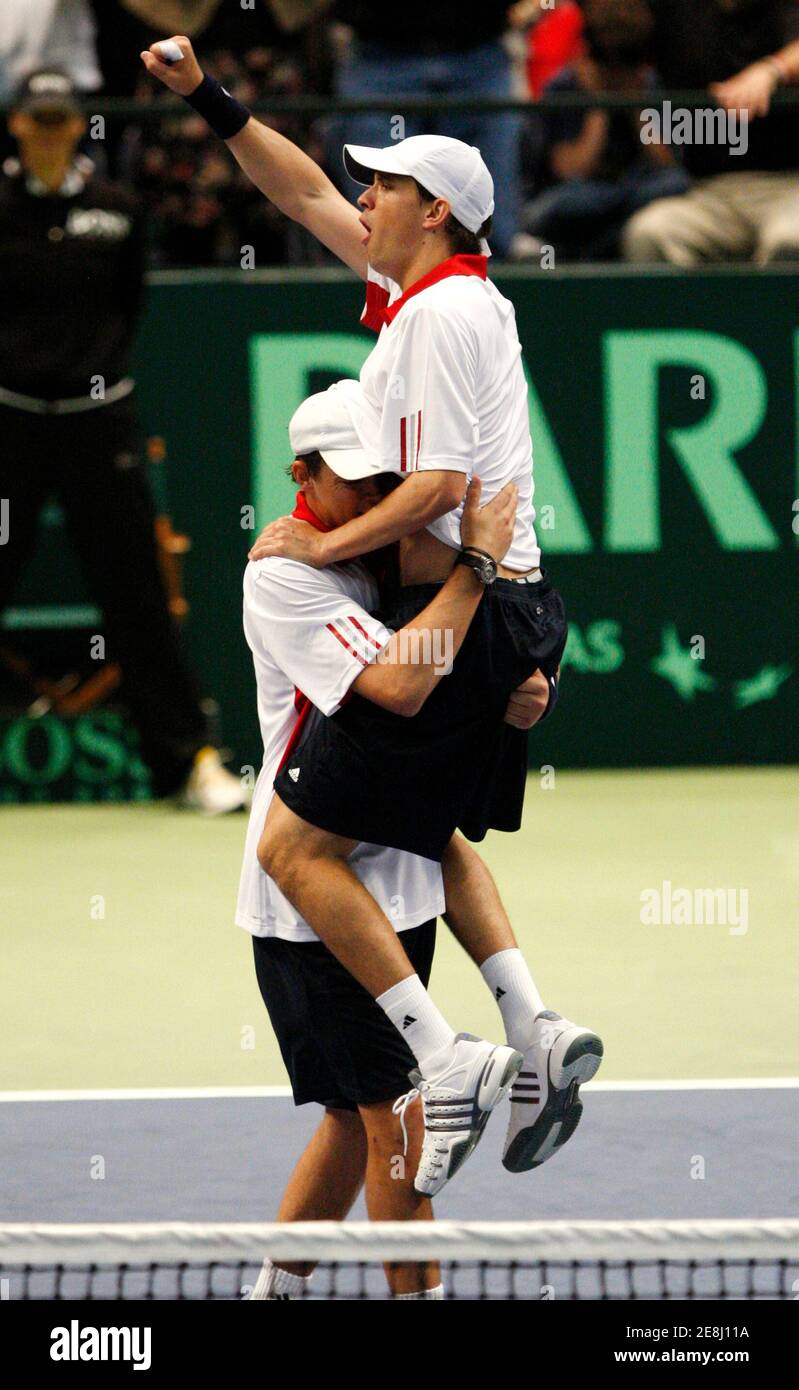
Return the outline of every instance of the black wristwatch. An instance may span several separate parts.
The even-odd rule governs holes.
[[[488,553],[473,547],[466,547],[460,551],[456,559],[455,564],[465,564],[474,570],[481,583],[485,586],[493,584],[497,577],[497,563]]]

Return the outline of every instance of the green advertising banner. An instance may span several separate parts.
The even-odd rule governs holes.
[[[539,532],[546,567],[565,597],[571,625],[558,715],[530,739],[531,764],[573,767],[788,762],[799,757],[797,397],[799,393],[799,280],[790,272],[718,271],[701,275],[635,275],[622,268],[609,272],[503,272],[495,278],[515,303],[528,380]],[[206,693],[219,704],[220,731],[238,766],[260,762],[253,677],[240,622],[242,569],[256,528],[292,506],[287,421],[303,397],[343,375],[356,375],[374,340],[358,323],[363,288],[345,272],[166,274],[154,275],[135,363],[144,432],[163,437],[168,455],[160,483],[177,528],[193,538],[184,578],[191,609],[184,635]],[[62,547],[52,523],[24,583],[10,624],[59,601],[88,602],[77,576],[64,578]],[[11,768],[0,728],[0,762],[4,784]]]

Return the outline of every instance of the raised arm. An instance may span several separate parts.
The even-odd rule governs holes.
[[[363,242],[365,235],[357,209],[338,191],[319,165],[294,143],[251,116],[245,126],[225,142],[247,176],[281,212],[302,225],[364,280],[367,275],[367,255]],[[180,35],[168,41],[179,46],[184,55],[181,61],[172,65],[165,63],[159,55],[160,41],[141,54],[144,66],[170,90],[185,98],[193,96],[205,78],[188,38]]]

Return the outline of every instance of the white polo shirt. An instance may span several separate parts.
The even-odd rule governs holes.
[[[527,389],[513,304],[485,276],[485,256],[453,256],[403,293],[398,285],[370,270],[363,323],[380,331],[378,341],[359,374],[368,405],[361,423],[370,448],[379,452],[384,464],[406,472],[447,469],[478,476],[482,483],[481,504],[487,503],[511,480],[519,491],[514,537],[503,564],[521,572],[539,566],[540,552],[534,528],[532,444],[529,427]],[[462,504],[426,528],[443,542],[459,550]]]
[[[254,792],[239,888],[236,923],[257,936],[275,936],[294,941],[313,941],[319,939],[260,866],[256,852],[273,792],[273,778],[296,746],[309,718],[336,713],[357,675],[370,664],[392,634],[367,611],[378,606],[377,586],[360,561],[318,570],[287,559],[271,558],[247,565],[244,577],[244,631],[253,655],[257,684],[258,711],[264,750],[263,762]],[[440,864],[396,849],[360,844],[349,859],[354,871],[398,931],[415,927],[443,913],[445,904]]]

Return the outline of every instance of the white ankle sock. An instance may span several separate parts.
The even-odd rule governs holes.
[[[423,1071],[435,1054],[450,1049],[454,1043],[455,1035],[433,1002],[417,974],[413,974],[379,996],[376,1001],[406,1041]]]
[[[433,1288],[422,1291],[405,1294],[397,1294],[391,1296],[393,1300],[444,1300],[444,1290],[441,1284]]]
[[[270,1260],[266,1259],[250,1298],[252,1300],[288,1300],[303,1298],[312,1276],[301,1276],[290,1273],[274,1265]]]
[[[509,1045],[523,1051],[532,1041],[534,1018],[545,1008],[521,951],[517,948],[510,948],[496,953],[485,960],[480,968],[481,972],[495,999],[501,1012]]]

